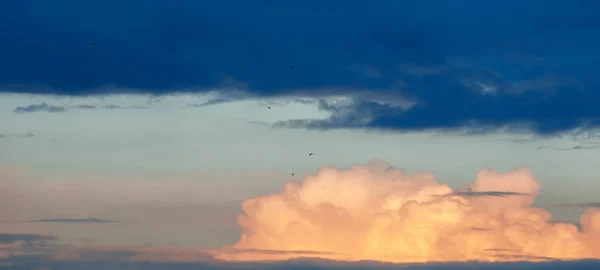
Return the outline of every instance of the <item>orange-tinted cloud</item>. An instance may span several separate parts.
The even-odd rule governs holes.
[[[389,262],[462,261],[474,260],[495,261],[600,258],[600,209],[589,209],[581,216],[582,232],[573,224],[550,222],[551,215],[548,211],[531,206],[541,187],[529,169],[522,168],[506,173],[483,168],[477,175],[475,182],[464,190],[453,191],[448,185],[438,183],[431,173],[408,174],[380,160],[375,160],[364,166],[354,166],[350,169],[322,168],[316,175],[306,178],[304,182],[287,184],[282,193],[248,200],[243,203],[243,211],[237,219],[242,229],[241,239],[230,248],[246,250],[276,250],[283,251],[306,250],[316,252],[312,254],[249,252],[243,253],[222,251],[216,254],[216,258],[235,261],[276,260],[303,257],[316,257],[344,260],[371,260]],[[478,196],[464,196],[468,191]]]

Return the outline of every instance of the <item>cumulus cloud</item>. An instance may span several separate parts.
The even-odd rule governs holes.
[[[345,171],[330,167],[319,170],[317,174],[306,178],[302,183],[289,182],[281,193],[247,200],[243,205],[243,213],[238,216],[238,222],[242,229],[240,240],[230,248],[249,250],[308,250],[322,252],[311,256],[341,260],[368,260],[394,262],[467,261],[473,260],[496,261],[600,258],[600,208],[588,208],[581,217],[582,232],[573,224],[551,222],[551,213],[532,205],[541,187],[529,169],[521,168],[504,174],[490,169],[484,169],[479,172],[473,184],[460,190],[453,190],[447,185],[438,183],[431,173],[416,173],[408,174],[380,160],[375,160],[366,165],[356,165]],[[233,253],[222,252],[216,255],[219,259],[241,261],[287,259],[299,257],[295,254]],[[509,255],[501,250],[511,250]],[[326,255],[327,252],[340,255]]]
[[[15,113],[24,113],[43,112],[55,113],[58,112],[65,112],[67,108],[60,106],[58,106],[50,105],[44,102],[43,102],[39,104],[34,104],[23,107],[16,107],[14,110]]]
[[[42,267],[53,269],[117,269],[239,269],[389,269],[408,268],[433,269],[448,268],[504,269],[512,267],[582,269],[597,269],[597,261],[554,262],[558,259],[600,258],[600,211],[595,204],[580,205],[588,208],[580,218],[581,230],[571,224],[550,221],[550,213],[531,206],[541,187],[530,170],[524,168],[505,173],[485,168],[478,173],[473,184],[456,190],[438,182],[431,173],[407,173],[377,159],[366,165],[356,165],[346,170],[328,167],[300,182],[288,183],[281,193],[247,200],[242,204],[243,212],[237,217],[242,230],[240,241],[233,246],[220,249],[194,249],[141,246],[98,246],[86,248],[56,244],[42,244],[36,240],[55,241],[53,236],[18,234],[0,234],[0,243],[23,244],[0,249],[0,266],[9,265],[23,269]],[[0,167],[0,207],[8,202],[16,194],[40,194],[27,181],[27,172],[16,168]],[[111,201],[120,197],[108,197],[109,191],[121,186],[111,185],[102,189],[106,182],[91,186],[87,184],[77,186],[75,181],[38,188],[51,194],[53,201],[88,189],[101,194],[90,201]],[[465,261],[470,260],[495,261],[553,261],[549,263],[527,263],[495,264],[470,262],[456,263],[449,261]],[[131,189],[124,191],[124,196],[149,187],[146,181],[133,183]],[[172,196],[182,195],[174,191],[172,186],[152,186]],[[22,202],[18,212],[27,211],[28,205]],[[150,191],[148,201],[160,198]],[[256,262],[266,260],[294,260],[283,262]],[[211,222],[209,218],[201,217],[201,223]],[[189,182],[177,186],[189,189]],[[22,189],[7,184],[21,184]],[[429,264],[409,264],[424,261]]]

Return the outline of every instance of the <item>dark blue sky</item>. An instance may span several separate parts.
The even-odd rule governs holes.
[[[205,91],[214,87],[245,86],[248,92],[257,96],[321,96],[342,93],[357,97],[356,102],[345,106],[330,105],[321,107],[334,113],[334,117],[326,121],[297,121],[279,124],[280,126],[319,128],[368,128],[398,130],[449,128],[469,126],[486,131],[509,125],[531,127],[536,133],[553,134],[582,126],[593,127],[600,125],[600,69],[596,66],[600,59],[600,1],[513,0],[399,1],[395,0],[361,1],[354,0],[326,1],[222,0],[218,1],[150,0],[143,1],[5,0],[0,2],[0,91],[45,94],[80,95],[132,92],[163,94],[185,91]],[[378,99],[409,99],[417,104],[409,111],[369,100]],[[494,89],[493,93],[483,93],[485,88]]]

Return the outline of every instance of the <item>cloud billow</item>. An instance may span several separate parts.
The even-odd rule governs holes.
[[[307,177],[303,182],[289,182],[281,193],[247,200],[242,204],[243,211],[237,218],[242,231],[240,239],[232,248],[247,250],[311,250],[321,252],[312,256],[345,261],[368,260],[399,263],[416,262],[497,261],[518,261],[571,260],[587,258],[600,258],[600,208],[591,203],[580,218],[580,226],[551,221],[551,214],[543,209],[532,206],[541,186],[529,169],[523,168],[504,173],[489,169],[480,170],[474,182],[464,191],[455,191],[447,185],[438,183],[430,172],[408,174],[380,160],[375,160],[366,165],[356,165],[346,170],[331,167],[323,168],[315,175]],[[245,261],[284,260],[303,256],[298,254],[236,253],[221,252],[216,257],[224,260]]]
[[[496,0],[441,4],[437,1],[379,1],[375,4],[362,1],[330,1],[316,5],[309,2],[276,2],[248,4],[240,0],[212,2],[177,2],[151,1],[144,6],[113,0],[108,0],[89,8],[88,4],[59,1],[50,4],[39,2],[35,13],[21,6],[3,3],[0,7],[6,14],[0,17],[0,23],[13,26],[5,31],[0,56],[5,63],[0,69],[0,91],[10,92],[80,96],[99,94],[143,93],[155,95],[240,89],[257,98],[286,96],[303,97],[342,95],[354,98],[353,102],[343,107],[328,108],[333,117],[325,120],[301,119],[278,123],[277,126],[325,129],[377,129],[395,131],[465,128],[479,132],[489,132],[504,128],[525,129],[541,134],[554,134],[579,128],[593,129],[600,125],[600,109],[594,102],[600,98],[597,63],[600,58],[600,37],[593,34],[600,25],[597,2],[562,2],[544,6],[541,13],[539,3]],[[409,109],[379,102],[382,100],[415,103]],[[65,17],[65,23],[53,20],[57,16]],[[131,13],[140,14],[132,19]]]

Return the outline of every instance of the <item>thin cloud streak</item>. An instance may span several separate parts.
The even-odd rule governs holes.
[[[500,191],[482,191],[478,192],[472,191],[457,191],[459,192],[454,192],[450,194],[444,195],[441,196],[451,196],[472,197],[498,197],[517,196],[531,196],[528,194],[516,192]]]
[[[556,204],[553,206],[564,207],[573,207],[592,208],[600,208],[600,202],[589,202],[585,203],[574,203],[560,204]]]
[[[119,221],[112,220],[108,220],[93,218],[80,219],[72,218],[56,218],[54,219],[44,219],[29,221],[30,222],[51,223],[115,223]]]
[[[59,106],[50,105],[44,102],[43,102],[39,104],[33,104],[23,107],[16,107],[14,110],[15,113],[30,113],[41,112],[56,113],[68,111],[65,107]]]

